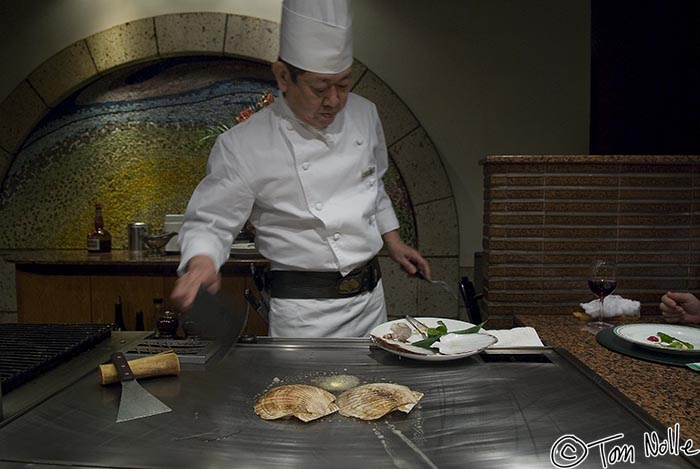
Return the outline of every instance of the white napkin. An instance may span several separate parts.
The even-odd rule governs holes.
[[[498,339],[498,342],[489,348],[517,347],[521,347],[536,346],[540,347],[544,346],[535,329],[531,327],[517,327],[512,329],[490,330],[485,330],[483,331],[494,336]]]
[[[603,318],[610,318],[620,316],[639,316],[640,312],[641,304],[639,301],[622,298],[620,295],[610,295],[604,299],[604,305]],[[596,299],[586,303],[581,303],[580,305],[588,315],[594,318],[598,318],[600,314],[600,301]]]

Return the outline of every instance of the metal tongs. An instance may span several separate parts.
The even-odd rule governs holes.
[[[409,315],[406,315],[405,318],[410,325],[424,338],[428,338],[427,331],[428,327],[427,326],[416,319]]]
[[[425,273],[421,270],[417,270],[414,276],[420,279],[428,282],[434,285],[439,285],[445,290],[456,300],[458,300],[458,297],[454,290],[444,281],[432,280],[426,277]]]

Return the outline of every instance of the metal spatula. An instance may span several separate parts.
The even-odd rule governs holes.
[[[111,355],[111,360],[118,372],[122,387],[121,398],[116,422],[118,423],[131,420],[155,415],[171,411],[172,409],[165,405],[142,387],[136,380],[129,366],[125,356],[122,352],[117,352]]]

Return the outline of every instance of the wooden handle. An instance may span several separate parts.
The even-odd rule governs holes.
[[[129,361],[128,364],[135,378],[145,378],[154,376],[171,375],[178,375],[180,371],[180,366],[178,356],[173,352],[162,353]],[[99,365],[99,382],[103,385],[119,382],[119,375],[116,368],[111,362],[107,364]]]
[[[111,355],[111,361],[117,371],[119,380],[123,382],[133,380],[135,379],[127,360],[123,352],[116,352]]]

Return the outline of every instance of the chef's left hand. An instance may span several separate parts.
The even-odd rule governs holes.
[[[391,259],[398,263],[403,270],[412,276],[419,270],[423,272],[427,278],[430,278],[430,267],[427,261],[421,255],[418,251],[404,243],[401,239],[397,230],[386,232],[383,236],[384,242]]]

